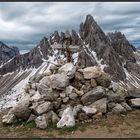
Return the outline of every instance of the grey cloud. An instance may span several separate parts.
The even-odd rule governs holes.
[[[19,2],[13,3],[0,3],[0,40],[6,40],[7,42],[11,42],[15,41],[15,43],[18,41],[25,43],[27,46],[26,42],[31,42],[34,44],[38,42],[44,36],[48,36],[54,32],[54,30],[65,31],[63,30],[70,29],[68,30],[75,29],[77,32],[79,29],[79,24],[85,20],[85,16],[88,14],[94,15],[93,16],[97,22],[106,33],[111,31],[120,30],[126,35],[129,40],[134,41],[140,39],[140,20],[139,16],[140,10],[140,3],[125,3],[119,2],[115,3],[105,2],[96,2],[92,3],[86,2],[82,3],[82,2],[75,3],[69,2],[65,3],[63,2],[59,3],[55,2],[37,3],[17,3]]]

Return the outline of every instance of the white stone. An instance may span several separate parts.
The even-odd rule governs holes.
[[[60,68],[59,68],[58,72],[61,73],[63,73],[64,72],[70,79],[73,78],[76,71],[76,66],[75,66],[71,63],[67,63],[64,65]]]
[[[36,101],[35,102],[42,98],[42,97],[38,91],[36,91],[34,95],[31,97],[32,101]]]
[[[37,127],[41,129],[45,129],[47,127],[47,123],[46,120],[45,115],[41,115],[43,116],[39,116],[35,119],[36,127]]]
[[[14,114],[6,114],[8,115],[4,115],[2,118],[2,123],[10,124],[15,123],[13,122],[17,119],[16,118]]]
[[[65,126],[68,127],[73,127],[75,124],[75,119],[73,113],[73,111],[71,107],[69,107],[65,109],[60,120],[57,124],[57,128],[61,128]]]
[[[85,106],[81,109],[87,114],[95,114],[97,111],[97,109],[93,107],[89,107]]]

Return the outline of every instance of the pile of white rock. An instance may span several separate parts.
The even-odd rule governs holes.
[[[46,129],[50,123],[56,123],[58,128],[66,127],[70,127],[74,126],[78,122],[82,122],[86,121],[91,122],[100,117],[104,115],[119,114],[128,111],[132,110],[131,106],[134,107],[140,107],[140,98],[136,98],[132,99],[126,98],[129,96],[127,92],[116,83],[111,81],[108,75],[104,72],[97,66],[88,67],[81,69],[75,66],[71,63],[67,63],[63,65],[51,65],[48,70],[47,70],[41,75],[36,75],[30,78],[28,84],[25,88],[25,92],[24,96],[17,105],[10,110],[7,115],[3,116],[2,122],[8,124],[12,124],[20,120],[29,122],[34,121],[37,127],[41,129]]]

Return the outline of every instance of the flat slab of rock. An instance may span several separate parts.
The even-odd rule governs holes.
[[[102,98],[105,94],[104,88],[100,86],[97,86],[97,87],[83,95],[81,99],[81,100],[84,105],[89,105]]]
[[[130,102],[131,106],[135,108],[140,108],[140,98],[134,98],[136,99],[131,99]]]
[[[106,113],[107,111],[107,99],[105,98],[101,98],[103,99],[100,99],[88,106],[96,108],[99,112]]]
[[[64,65],[60,68],[59,68],[58,72],[61,73],[65,73],[70,79],[74,77],[76,70],[76,66],[75,66],[71,63],[67,63]]]
[[[84,79],[89,79],[96,78],[100,76],[101,76],[101,69],[99,67],[93,66],[95,67],[88,67],[83,70]]]

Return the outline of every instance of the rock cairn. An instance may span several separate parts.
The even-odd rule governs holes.
[[[140,92],[138,91],[133,94],[134,90],[128,92],[121,87],[116,83],[112,81],[108,75],[97,66],[83,68],[83,69],[79,68],[71,63],[66,63],[62,65],[58,64],[57,65],[51,64],[47,70],[41,75],[36,75],[30,78],[28,83],[25,88],[25,92],[24,97],[20,100],[16,106],[9,110],[8,114],[2,117],[2,122],[8,124],[12,124],[20,120],[29,122],[34,121],[37,128],[44,129],[48,127],[49,123],[55,123],[58,128],[66,127],[70,127],[74,126],[78,122],[89,122],[94,120],[105,115],[118,114],[128,111],[130,111],[134,108],[140,108]]]

